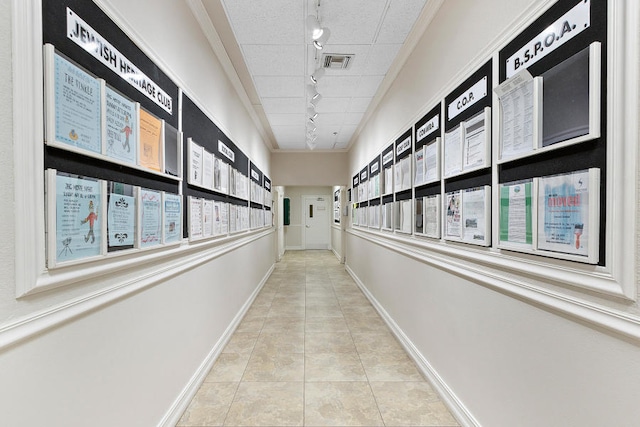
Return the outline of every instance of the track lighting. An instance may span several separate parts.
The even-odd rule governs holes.
[[[315,120],[317,118],[318,114],[313,107],[308,107],[307,110],[307,115],[311,118]]]
[[[314,108],[318,106],[317,105],[322,98],[322,95],[318,94],[317,95],[317,96],[312,97],[309,102]]]
[[[320,79],[325,75],[325,69],[321,67],[321,68],[316,69],[314,73],[310,76],[310,79],[313,84],[317,84]]]
[[[308,15],[307,20],[306,18],[307,28],[310,32],[313,40],[316,40],[321,37],[324,31],[320,26],[320,24],[316,16],[312,15]]]
[[[326,27],[324,27],[323,30],[322,35],[317,39],[313,40],[313,45],[319,50],[323,49],[324,46],[327,42],[330,36],[330,30]]]

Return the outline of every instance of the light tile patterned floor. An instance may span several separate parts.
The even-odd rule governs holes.
[[[457,422],[396,340],[380,317],[333,254],[328,251],[295,251],[286,253],[282,261],[277,264],[273,273],[218,359],[177,426],[458,426]]]

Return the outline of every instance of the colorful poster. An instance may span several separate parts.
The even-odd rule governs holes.
[[[66,176],[58,174],[56,178],[56,253],[48,256],[54,256],[57,262],[61,262],[101,255],[101,222],[99,216],[102,193],[100,181],[82,178],[75,176]]]
[[[499,238],[500,242],[521,244],[531,246],[533,242],[532,221],[533,214],[532,209],[532,181],[525,182],[502,184],[500,188]]]
[[[136,164],[137,148],[137,133],[135,129],[138,120],[135,103],[124,97],[109,87],[106,87],[106,154],[111,157],[132,164]]]
[[[54,58],[54,66],[55,82],[54,86],[55,118],[55,141],[97,153],[102,153],[101,124],[101,93],[99,81],[78,67],[55,53]]]
[[[590,176],[589,171],[583,171],[568,174],[539,178],[538,193],[538,249],[585,256],[589,255],[589,235],[598,231],[589,229],[589,204]]]
[[[109,198],[107,218],[108,240],[108,248],[129,247],[133,246],[135,242],[135,218],[136,208],[135,197],[114,192],[110,193]]]
[[[160,192],[143,189],[141,191],[141,248],[157,245],[161,243],[162,223],[161,219],[162,211],[161,194]]]
[[[181,238],[181,232],[182,228],[181,223],[181,196],[176,194],[164,193],[164,243],[172,243],[179,242]]]
[[[461,209],[460,191],[449,193],[446,194],[446,210],[445,237],[459,239],[461,238]]]
[[[162,121],[141,108],[140,111],[140,121],[139,125],[140,137],[140,143],[139,162],[141,166],[158,171],[162,171]]]

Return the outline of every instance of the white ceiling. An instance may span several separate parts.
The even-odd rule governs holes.
[[[306,87],[310,82],[309,76],[319,67],[322,53],[355,54],[348,70],[326,70],[325,76],[318,82],[317,89],[323,98],[317,105],[317,150],[346,149],[354,133],[425,4],[426,0],[221,0],[230,27],[253,85],[247,93],[257,93],[257,107],[261,107],[277,143],[277,150],[305,150],[308,99]],[[330,29],[331,35],[323,50],[319,51],[313,47],[305,21],[309,14],[317,15],[322,26]],[[206,7],[212,23],[220,18],[212,15],[213,8]],[[229,50],[230,42],[224,45]],[[245,88],[249,82],[243,81]]]

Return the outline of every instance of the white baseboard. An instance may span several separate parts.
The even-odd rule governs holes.
[[[250,297],[245,303],[225,331],[219,340],[218,340],[172,405],[158,425],[164,427],[174,427],[180,419],[202,384],[215,362],[230,339],[248,310],[274,270],[276,264],[273,264],[254,291]]]
[[[338,261],[342,262],[342,258],[340,254],[333,248],[331,248],[332,251],[338,260]]]
[[[479,422],[475,419],[471,413],[420,352],[384,308],[370,292],[363,283],[349,266],[345,265],[347,271],[380,315],[420,370],[440,396],[461,426],[475,427],[480,426]]]

